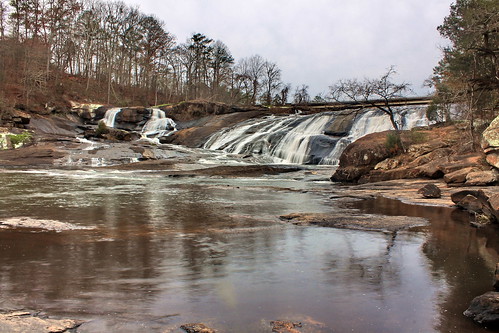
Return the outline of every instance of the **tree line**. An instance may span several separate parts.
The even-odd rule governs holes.
[[[452,109],[455,105],[459,105],[462,116],[469,120],[472,128],[485,124],[498,115],[499,107],[499,2],[495,0],[457,0],[450,7],[450,12],[438,29],[439,33],[451,43],[443,49],[443,56],[434,70],[433,76],[429,79],[429,84],[435,88],[434,102],[428,115],[436,121],[445,121],[451,118]]]
[[[201,33],[194,33],[185,43],[178,43],[173,35],[165,29],[165,23],[154,16],[141,13],[138,8],[129,6],[120,1],[80,0],[0,0],[0,86],[4,92],[10,89],[29,104],[30,97],[46,89],[64,89],[63,78],[78,81],[82,94],[92,96],[92,92],[99,93],[107,103],[124,104],[139,102],[146,104],[159,104],[194,99],[204,99],[241,104],[283,104],[293,97],[302,102],[310,100],[305,85],[296,89],[294,96],[290,96],[291,85],[281,82],[281,70],[276,63],[254,54],[236,62],[227,45],[220,40],[216,41]]]

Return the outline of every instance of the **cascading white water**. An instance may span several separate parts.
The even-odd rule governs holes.
[[[310,117],[302,122],[296,127],[289,131],[272,151],[271,155],[285,162],[296,164],[303,164],[308,162],[307,158],[310,154],[310,147],[311,139],[318,134],[322,134],[327,126],[334,118],[334,114],[318,114],[320,115]]]
[[[326,135],[324,133],[329,126],[334,123],[339,113],[328,112],[312,115],[294,115],[278,117],[276,116],[249,120],[215,134],[205,143],[204,148],[215,150],[222,150],[228,153],[239,154],[252,154],[270,158],[274,163],[309,164],[338,164],[339,157],[348,144],[368,134],[393,129],[387,115],[378,110],[368,109],[358,112],[347,135],[342,137]],[[425,115],[426,106],[415,106],[407,110],[398,107],[396,120],[400,128],[406,130],[418,126],[428,125]]]
[[[176,127],[176,123],[171,119],[166,117],[165,112],[159,109],[152,109],[152,113],[151,117],[143,127],[141,132],[143,137],[147,138],[148,137],[159,137],[164,136],[172,132],[177,130]]]
[[[114,127],[115,123],[116,115],[123,109],[119,108],[112,108],[108,110],[107,110],[104,117],[101,121],[108,127]]]
[[[349,144],[368,134],[380,132],[394,129],[386,114],[379,110],[371,110],[359,115],[354,122],[347,136],[341,138],[336,144],[334,148],[319,164],[330,165],[337,165],[342,152]],[[408,130],[415,127],[428,125],[428,121],[426,117],[426,107],[414,107],[410,109],[395,113],[395,120],[401,130]]]

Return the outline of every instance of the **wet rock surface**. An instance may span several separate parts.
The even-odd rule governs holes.
[[[52,220],[38,219],[27,217],[17,217],[15,218],[0,219],[0,229],[13,228],[19,228],[40,230],[49,231],[58,231],[56,232],[71,230],[87,230],[91,228],[87,227],[83,227],[69,223]]]
[[[488,292],[484,294],[473,299],[470,306],[464,313],[464,315],[471,318],[476,322],[487,327],[491,328],[495,328],[499,327],[499,292]]]
[[[340,210],[333,213],[326,214],[308,213],[294,213],[280,216],[281,220],[290,222],[296,225],[312,225],[326,227],[341,228],[355,230],[380,231],[387,231],[392,232],[415,227],[427,225],[428,221],[422,218],[401,216],[365,215],[367,214],[354,213],[349,210]]]
[[[402,154],[389,148],[386,137],[393,135],[393,131],[374,133],[366,136],[349,145],[340,156],[340,165],[331,178],[332,181],[366,183],[397,179],[431,178],[435,179],[443,177],[445,181],[453,186],[480,186],[497,184],[499,177],[498,172],[486,162],[486,155],[481,152],[474,152],[472,146],[467,144],[465,131],[453,126],[447,126],[401,132],[401,138],[407,148],[406,152]]]
[[[490,201],[493,197],[494,206],[496,203],[497,193],[489,194],[486,193],[482,190],[463,190],[452,194],[451,197],[452,201],[459,207],[469,211],[476,216],[475,225],[478,226],[492,222],[495,222],[499,220],[499,215],[496,209],[492,205]]]
[[[298,322],[284,321],[276,320],[278,321],[271,321],[272,331],[272,332],[277,333],[300,333],[301,331],[297,329],[303,327],[302,323]]]
[[[210,328],[204,324],[200,323],[191,323],[189,324],[185,324],[180,326],[181,329],[188,333],[215,333],[218,331],[217,330]]]
[[[4,311],[0,310],[0,332],[19,333],[29,332],[36,333],[53,333],[74,332],[83,322],[78,320],[66,319],[53,319],[41,313],[32,311],[22,310],[18,310]]]

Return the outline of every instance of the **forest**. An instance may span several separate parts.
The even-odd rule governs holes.
[[[282,81],[279,64],[255,54],[236,61],[227,45],[201,33],[195,33],[185,42],[178,41],[165,27],[165,23],[156,17],[142,13],[139,8],[129,6],[120,1],[88,0],[0,0],[0,110],[14,107],[31,111],[58,109],[70,100],[104,103],[123,106],[138,105],[149,106],[198,99],[245,105],[281,105],[287,103],[325,102],[334,99],[339,83],[332,83],[329,96],[316,96],[312,101],[306,84],[293,88]],[[490,120],[497,114],[499,102],[499,3],[495,0],[457,0],[450,7],[449,14],[438,28],[439,33],[450,42],[442,51],[443,55],[427,82],[434,90],[434,102],[427,115],[434,121],[449,121],[451,105],[461,104],[465,116],[473,123],[476,118]],[[337,81],[367,84],[361,91],[373,91],[369,82],[382,82],[383,76],[379,80],[351,81]],[[409,87],[407,83],[397,84],[387,81],[388,87]],[[377,98],[396,97],[400,95],[383,94]],[[392,66],[385,76],[392,73]]]
[[[137,8],[129,6],[120,1],[74,0],[0,0],[0,105],[19,104],[35,108],[40,102],[57,104],[57,98],[82,99],[117,105],[155,105],[195,99],[204,99],[236,104],[283,104],[289,99],[290,85],[281,83],[281,71],[277,64],[258,55],[253,55],[236,61],[227,46],[220,40],[216,41],[201,33],[194,33],[185,43],[179,43],[173,35],[166,30],[164,22],[153,16],[144,14]],[[308,100],[307,87],[302,86],[296,93],[296,98],[304,103]]]

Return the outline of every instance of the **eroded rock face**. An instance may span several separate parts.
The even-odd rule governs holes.
[[[464,315],[471,318],[476,322],[480,324],[491,328],[499,326],[499,292],[488,292],[484,294],[473,299],[472,303],[469,307],[464,313]]]

